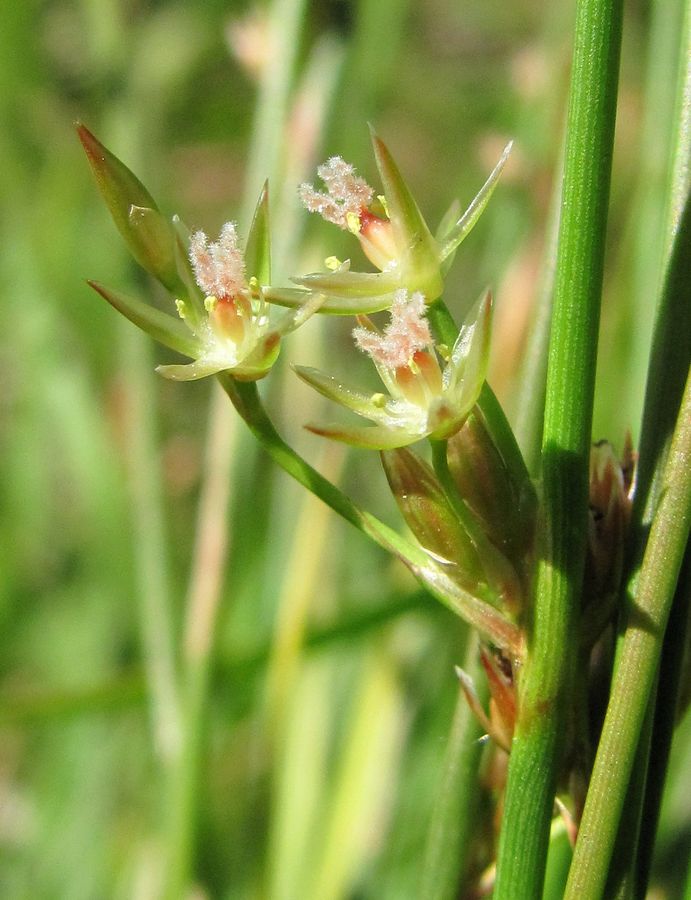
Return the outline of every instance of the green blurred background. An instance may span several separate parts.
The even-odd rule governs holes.
[[[433,227],[455,197],[468,204],[511,137],[516,147],[489,208],[457,257],[446,300],[459,318],[489,283],[498,297],[491,381],[520,430],[523,351],[537,302],[549,293],[550,204],[558,172],[571,50],[573,3],[528,0],[276,2],[273,33],[264,7],[216,0],[202,4],[54,0],[5,4],[0,27],[0,285],[2,289],[0,551],[0,896],[12,898],[158,897],[171,812],[166,787],[178,725],[166,715],[167,665],[183,668],[191,597],[218,596],[208,677],[197,725],[195,779],[186,810],[196,898],[414,898],[424,843],[457,691],[452,664],[461,661],[466,632],[452,615],[419,592],[402,569],[302,494],[258,452],[209,382],[180,385],[157,378],[152,369],[168,355],[119,319],[84,283],[88,277],[165,302],[130,259],[101,202],[71,124],[81,119],[142,178],[164,211],[214,235],[227,218],[243,221],[265,175],[272,175],[277,280],[317,268],[326,254],[350,255],[345,237],[297,210],[295,189],[327,155],[342,154],[376,184],[366,125],[371,120],[391,149]],[[637,436],[659,263],[680,2],[627,5],[594,436],[621,446],[627,427]],[[354,497],[393,524],[398,521],[376,457],[361,450],[346,455],[301,431],[303,422],[323,410],[286,365],[293,360],[371,379],[350,343],[348,322],[314,320],[286,345],[280,365],[261,388],[282,432]],[[691,805],[682,785],[691,775],[687,721],[677,741],[656,866],[656,897],[677,897],[691,841]],[[189,573],[219,582],[200,588]]]

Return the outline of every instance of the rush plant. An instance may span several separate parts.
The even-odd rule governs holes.
[[[415,896],[440,898],[492,888],[496,900],[526,900],[542,896],[548,860],[555,860],[563,833],[575,849],[564,896],[582,899],[645,896],[663,768],[649,753],[658,732],[669,735],[682,668],[681,653],[668,676],[673,687],[656,681],[666,647],[665,629],[671,609],[689,599],[679,575],[687,551],[691,508],[691,388],[687,382],[691,349],[688,66],[681,65],[678,138],[670,192],[667,244],[639,454],[627,442],[620,456],[607,441],[592,444],[592,415],[622,23],[622,0],[579,0],[564,162],[546,381],[525,388],[545,395],[539,464],[528,467],[503,409],[486,381],[491,340],[492,296],[484,292],[458,327],[445,304],[452,259],[492,197],[511,151],[510,144],[463,215],[453,207],[435,231],[429,227],[388,146],[371,132],[381,194],[338,155],[316,169],[321,184],[303,183],[298,192],[305,207],[352,236],[376,271],[354,271],[349,260],[328,256],[321,272],[294,272],[290,284],[274,282],[269,186],[262,188],[247,235],[229,220],[214,242],[164,214],[139,179],[82,124],[77,131],[112,218],[135,259],[170,295],[168,311],[99,283],[89,283],[113,307],[153,339],[188,360],[158,366],[160,375],[179,382],[214,377],[270,458],[325,504],[408,567],[423,589],[467,622],[476,635],[459,677],[463,712],[447,764],[452,789],[470,798],[481,765],[477,727],[489,736],[482,763],[499,815],[487,812],[487,828],[471,841],[472,802],[458,805],[440,794]],[[405,537],[348,496],[281,437],[263,403],[258,384],[271,378],[283,343],[298,328],[309,329],[318,316],[354,316],[352,358],[367,354],[382,381],[375,392],[344,384],[339,373],[296,364],[292,373],[332,403],[342,423],[303,422],[316,435],[367,450],[373,475],[379,463],[407,530]],[[179,896],[190,878],[189,837],[180,821],[170,841],[168,896]],[[171,793],[192,789],[195,748],[183,741],[179,765],[172,768]],[[193,729],[205,672],[191,671],[186,727]],[[637,796],[629,788],[638,776],[644,786]]]

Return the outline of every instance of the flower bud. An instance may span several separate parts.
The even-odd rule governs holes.
[[[178,272],[175,248],[178,237],[172,224],[160,212],[154,200],[138,178],[83,125],[77,124],[77,133],[84,149],[100,190],[116,225],[137,262],[158,280],[167,290],[178,296],[185,296],[187,292]]]
[[[537,503],[534,489],[529,479],[519,484],[514,481],[502,457],[490,436],[477,406],[463,426],[448,442],[448,464],[459,493],[481,522],[486,535],[520,571],[524,566],[525,558],[532,550]]]
[[[479,586],[484,582],[483,571],[477,551],[447,502],[443,489],[429,466],[410,450],[401,448],[381,452],[381,459],[391,489],[403,517],[420,544],[433,556],[453,568],[449,575],[465,588],[477,594]]]

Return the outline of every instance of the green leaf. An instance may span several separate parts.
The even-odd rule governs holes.
[[[392,449],[405,446],[418,440],[420,436],[412,435],[404,429],[395,429],[383,425],[363,426],[320,425],[311,423],[304,426],[312,433],[338,441],[361,449],[382,450]]]
[[[165,313],[136,298],[122,294],[94,281],[87,281],[89,285],[119,312],[161,344],[194,359],[199,353],[199,343],[181,320]]]
[[[369,273],[345,271],[320,272],[292,278],[294,282],[307,288],[347,302],[342,305],[348,309],[348,314],[359,312],[367,313],[384,309],[391,305],[393,292],[401,287],[399,274],[392,272]],[[363,299],[374,302],[361,303],[356,302]]]
[[[492,301],[491,293],[487,291],[471,310],[463,324],[451,353],[450,360],[444,371],[444,387],[455,395],[454,400],[459,404],[464,397],[469,405],[468,411],[476,401],[486,376],[489,356],[491,329]]]
[[[315,313],[320,310],[325,298],[320,294],[305,293],[304,298],[304,302],[285,313],[278,315],[272,323],[271,332],[281,336],[289,333],[297,329]]]
[[[189,301],[188,317],[191,324],[196,331],[207,319],[207,313],[204,307],[204,295],[196,282],[189,255],[190,239],[191,235],[188,228],[178,215],[174,215],[171,221],[175,234],[174,251],[177,270],[181,283],[184,288],[184,300]]]
[[[392,293],[384,295],[374,295],[368,299],[359,297],[347,298],[325,295],[318,311],[322,314],[333,315],[352,315],[373,313],[387,308],[391,305]],[[263,290],[264,299],[268,302],[277,305],[292,308],[302,305],[313,291],[297,288],[282,288],[268,287]]]
[[[443,243],[459,218],[461,211],[460,202],[455,198],[440,221],[435,234],[435,238],[439,244]]]

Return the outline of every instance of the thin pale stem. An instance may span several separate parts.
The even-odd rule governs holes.
[[[184,741],[179,760],[179,772],[173,789],[168,842],[168,860],[163,895],[172,900],[184,894],[190,873],[196,824],[196,799],[211,658],[226,561],[228,538],[228,511],[232,466],[232,447],[235,425],[221,394],[214,394],[209,419],[209,453],[200,503],[200,514],[188,600],[188,614],[184,639],[185,667],[184,702]],[[254,204],[264,178],[278,176],[286,117],[301,26],[303,21],[305,0],[275,0],[271,8],[270,27],[276,52],[271,53],[261,83],[253,134],[253,143],[249,157],[251,165],[246,177],[242,220],[246,226],[250,221]]]
[[[170,587],[167,565],[160,478],[160,472],[155,463],[155,419],[150,412],[154,406],[152,377],[150,373],[149,343],[144,336],[128,328],[122,332],[123,351],[127,359],[125,369],[128,373],[126,388],[128,417],[127,442],[128,479],[133,510],[134,546],[140,580],[142,638],[144,646],[143,656],[149,688],[156,747],[166,766],[171,766],[179,751],[181,735],[180,709],[173,644],[173,629],[170,606]]]

